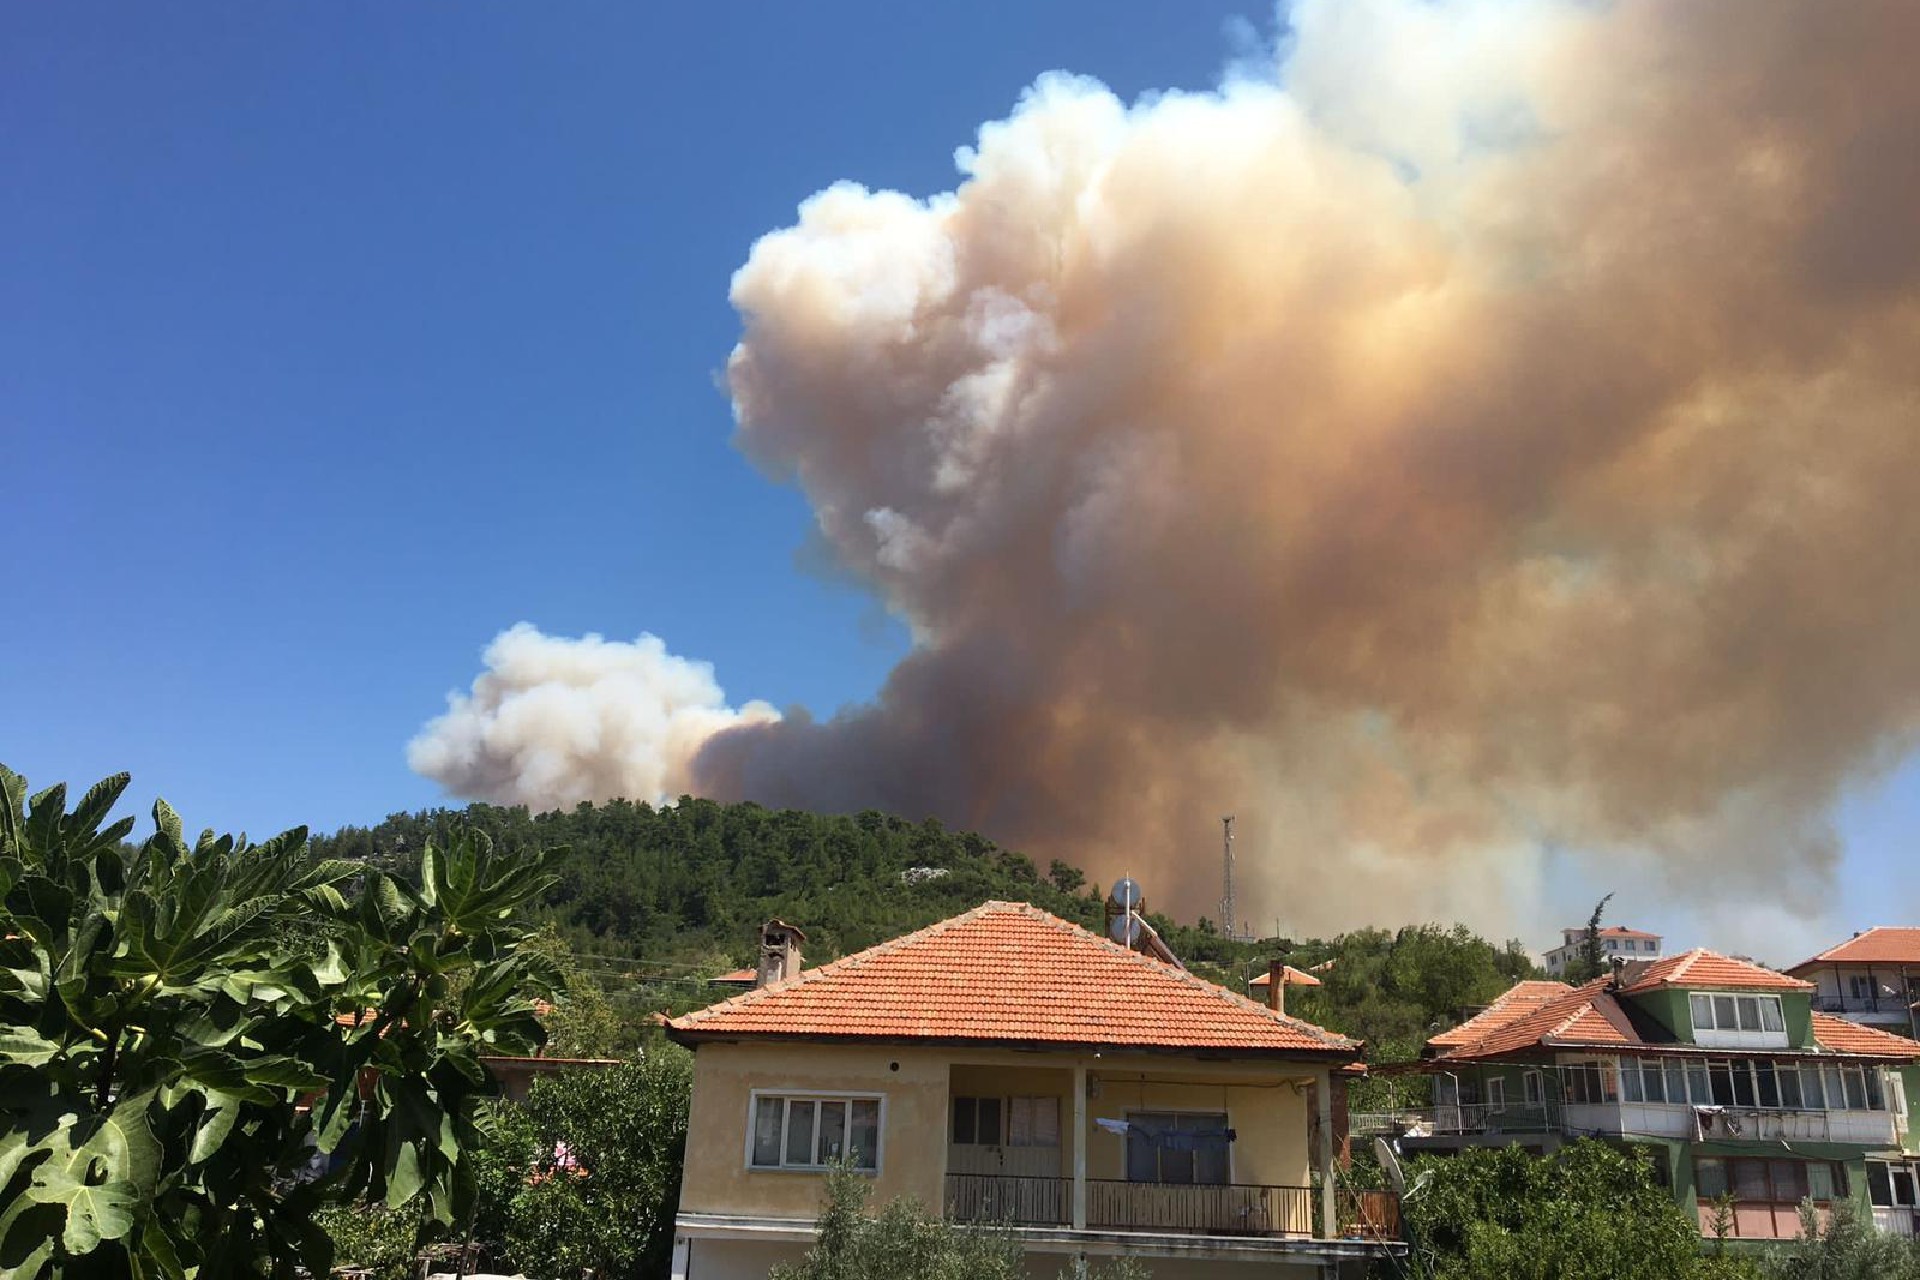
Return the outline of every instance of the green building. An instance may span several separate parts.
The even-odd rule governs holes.
[[[1406,1152],[1514,1143],[1545,1154],[1578,1137],[1592,1137],[1645,1147],[1674,1196],[1712,1232],[1724,1196],[1732,1199],[1725,1227],[1737,1239],[1781,1239],[1797,1235],[1799,1205],[1810,1198],[1823,1215],[1835,1202],[1850,1201],[1882,1229],[1909,1236],[1916,1232],[1915,1188],[1920,1144],[1908,1122],[1907,1097],[1920,1097],[1920,1043],[1813,1009],[1813,984],[1704,949],[1617,968],[1613,975],[1576,988],[1556,981],[1522,981],[1474,1018],[1427,1042],[1419,1069],[1434,1079],[1431,1109],[1354,1119],[1356,1131],[1392,1132]]]

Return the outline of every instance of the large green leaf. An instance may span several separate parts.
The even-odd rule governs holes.
[[[30,1027],[0,1026],[0,1062],[9,1062],[38,1067],[49,1061],[61,1051],[61,1046],[56,1042],[48,1040]]]
[[[26,1194],[33,1202],[64,1205],[67,1214],[61,1242],[70,1254],[89,1254],[104,1240],[124,1239],[134,1228],[134,1212],[141,1202],[140,1189],[128,1181],[110,1181],[93,1185],[82,1180],[56,1159],[36,1168]]]

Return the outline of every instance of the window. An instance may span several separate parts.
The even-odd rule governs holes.
[[[878,1169],[880,1098],[876,1097],[830,1097],[754,1094],[749,1163],[753,1168],[821,1169],[840,1159],[847,1159],[855,1168],[872,1171]]]
[[[1007,1145],[1018,1148],[1032,1147],[1057,1148],[1060,1144],[1060,1098],[1052,1096],[1015,1097],[1008,1100],[1009,1123]]]
[[[1688,1100],[1687,1085],[1685,1064],[1678,1061],[1668,1061],[1664,1068],[1666,1079],[1665,1087],[1667,1100],[1674,1104],[1685,1104]]]
[[[957,1145],[1003,1146],[1002,1114],[1002,1100],[996,1097],[982,1098],[956,1096],[953,1100],[952,1142]]]
[[[1704,1105],[1711,1102],[1711,1093],[1708,1066],[1704,1061],[1689,1061],[1686,1065],[1689,1097],[1695,1105]]]
[[[1506,1108],[1506,1081],[1502,1078],[1491,1078],[1486,1083],[1486,1096],[1487,1108],[1489,1112],[1504,1112]]]
[[[1757,1097],[1759,1105],[1764,1108],[1778,1108],[1781,1104],[1777,1073],[1774,1062],[1768,1060],[1760,1060],[1755,1065],[1758,1087]]]
[[[1871,1000],[1874,995],[1874,985],[1870,974],[1851,974],[1849,978],[1849,993],[1852,998],[1858,1000]]]
[[[1827,1110],[1827,1104],[1822,1071],[1818,1065],[1806,1065],[1800,1069],[1800,1079],[1803,1096],[1803,1105],[1810,1110]]]
[[[1731,1062],[1722,1060],[1708,1063],[1711,1082],[1711,1096],[1714,1105],[1725,1106],[1734,1106],[1734,1077]]]
[[[1646,1100],[1642,1084],[1643,1078],[1639,1064],[1630,1060],[1623,1064],[1621,1075],[1621,1089],[1623,1101],[1631,1102],[1641,1102]]]
[[[1128,1113],[1127,1154],[1127,1181],[1172,1184],[1226,1185],[1230,1180],[1230,1144],[1233,1136],[1224,1113]]]
[[[1644,1082],[1644,1100],[1651,1103],[1663,1103],[1667,1101],[1662,1065],[1654,1060],[1640,1063],[1637,1069]]]
[[[1776,1064],[1774,1070],[1777,1078],[1780,1104],[1785,1109],[1801,1109],[1804,1105],[1799,1067],[1791,1063]]]
[[[1779,997],[1771,995],[1724,995],[1693,992],[1689,998],[1689,1009],[1695,1033],[1706,1032],[1784,1033],[1785,1025]]]
[[[1867,1110],[1867,1100],[1862,1069],[1857,1066],[1847,1066],[1843,1072],[1845,1095],[1847,1108],[1851,1110]]]
[[[1697,1198],[1710,1200],[1730,1192],[1736,1201],[1793,1205],[1809,1198],[1822,1202],[1846,1198],[1846,1185],[1843,1167],[1833,1162],[1786,1159],[1739,1158],[1735,1159],[1697,1158],[1694,1163]]]
[[[1528,1107],[1539,1107],[1544,1105],[1543,1081],[1539,1071],[1529,1069],[1523,1077],[1523,1090],[1525,1102]]]

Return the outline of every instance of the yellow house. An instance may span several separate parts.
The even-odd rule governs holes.
[[[1332,1078],[1359,1057],[1358,1044],[1249,1000],[1022,903],[993,903],[815,970],[801,970],[790,927],[776,926],[787,962],[761,960],[762,987],[667,1023],[669,1036],[697,1053],[674,1261],[675,1280],[761,1280],[775,1262],[797,1259],[811,1242],[827,1164],[845,1159],[874,1177],[878,1201],[909,1196],[955,1220],[1011,1226],[1025,1245],[1033,1274],[1051,1279],[1072,1256],[1140,1256],[1158,1279],[1359,1275],[1367,1260],[1402,1247],[1383,1237],[1396,1216],[1390,1200],[1341,1191],[1333,1166]]]

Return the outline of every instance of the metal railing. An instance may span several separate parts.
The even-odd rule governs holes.
[[[1873,996],[1834,995],[1817,994],[1812,997],[1813,1008],[1822,1012],[1841,1013],[1876,1012],[1910,1015],[1914,1002],[1914,993],[1904,994],[1894,991],[1884,991]]]
[[[1241,1184],[1186,1185],[1088,1179],[1087,1226],[1092,1229],[1137,1229],[1224,1235],[1279,1235],[1309,1237],[1315,1236],[1316,1209],[1314,1192],[1308,1187]]]
[[[1374,1135],[1415,1136],[1559,1132],[1564,1126],[1559,1104],[1488,1104],[1480,1103],[1407,1108],[1386,1112],[1356,1113],[1350,1116],[1349,1131],[1357,1136]]]
[[[1317,1228],[1317,1197],[1309,1187],[1246,1184],[1190,1185],[1087,1179],[1087,1228],[1094,1230],[1142,1230],[1221,1235],[1279,1235],[1313,1238]],[[951,1221],[1019,1225],[1066,1225],[1072,1221],[1073,1179],[949,1173],[946,1178],[946,1214]],[[1342,1206],[1343,1224],[1350,1218],[1353,1235],[1398,1229],[1397,1205],[1355,1198]],[[1382,1197],[1386,1193],[1349,1193]]]
[[[946,1175],[946,1213],[951,1221],[1021,1225],[1060,1225],[1070,1223],[1072,1214],[1073,1182],[1069,1178],[962,1174]]]

